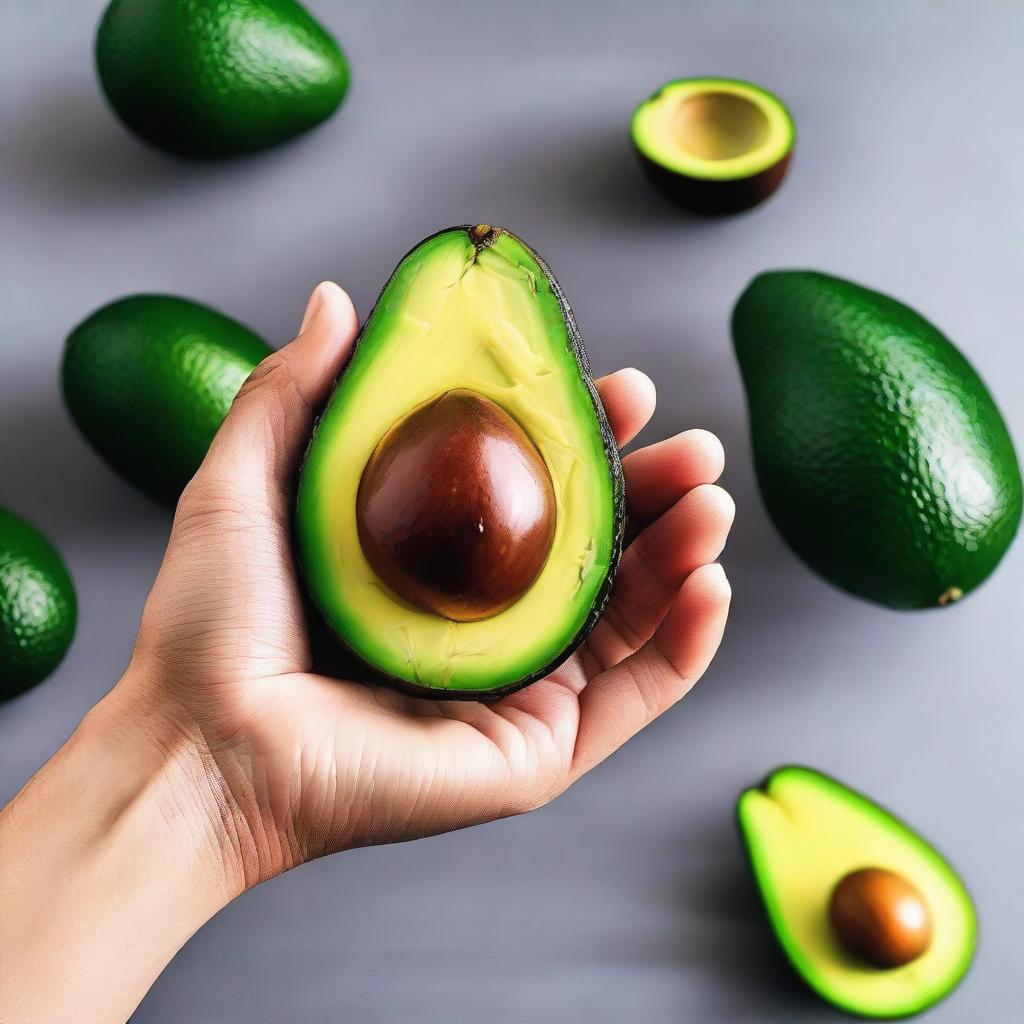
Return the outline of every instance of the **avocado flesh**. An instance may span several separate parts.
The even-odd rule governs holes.
[[[510,233],[495,228],[480,245],[466,228],[454,228],[427,239],[404,258],[383,291],[316,429],[302,472],[296,518],[298,550],[313,600],[338,637],[375,672],[417,690],[443,695],[491,695],[521,686],[550,670],[582,640],[604,605],[620,550],[623,513],[621,473],[614,441],[592,384],[572,316],[553,277],[532,250]],[[359,543],[355,503],[361,476],[381,437],[415,407],[453,389],[466,389],[488,398],[516,420],[542,457],[550,475],[555,503],[555,530],[547,560],[531,587],[508,610],[479,621],[456,622],[413,606],[396,595],[374,574]]]
[[[196,158],[229,157],[275,145],[318,125],[335,111],[348,88],[349,65],[336,42],[296,0],[207,0],[185,3],[174,0],[112,0],[101,19],[95,44],[97,71],[110,105],[127,126],[150,143],[178,155]]]
[[[208,307],[181,297],[135,294],[98,309],[72,331],[66,342],[61,373],[63,396],[73,420],[94,450],[130,483],[165,506],[173,507],[181,492],[200,465],[239,388],[258,363],[272,350],[247,327]]]
[[[768,510],[781,534],[801,558],[832,583],[862,597],[895,608],[921,608],[947,604],[978,586],[995,568],[1016,534],[1022,507],[1021,473],[1008,430],[987,388],[959,351],[927,320],[898,301],[848,281],[811,271],[777,271],[759,275],[739,299],[733,314],[733,341],[747,393],[757,478]]]
[[[747,209],[766,199],[779,186],[787,170],[795,139],[794,121],[785,105],[770,92],[748,82],[718,78],[696,78],[670,82],[636,108],[631,123],[631,135],[642,166],[655,186],[673,201],[699,214],[731,213]]]
[[[739,826],[773,931],[794,968],[821,997],[850,1013],[886,1020],[918,1013],[937,1003],[955,987],[970,966],[976,943],[976,918],[969,895],[949,864],[921,836],[863,795],[812,769],[788,765],[773,772],[762,786],[745,790],[738,803]],[[919,890],[932,913],[933,931],[930,946],[921,956],[902,967],[879,969],[858,961],[840,947],[828,922],[828,903],[833,888],[847,873],[867,866],[882,867],[903,876]]]

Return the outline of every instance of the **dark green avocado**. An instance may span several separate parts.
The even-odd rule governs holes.
[[[773,932],[795,971],[821,998],[850,1013],[871,1019],[894,1019],[921,1013],[945,998],[967,973],[976,950],[977,926],[973,902],[959,877],[941,854],[909,826],[864,795],[811,768],[789,765],[774,770],[762,784],[743,791],[736,806],[740,833]]]
[[[96,38],[96,62],[101,84],[112,108],[129,128],[154,145],[178,155],[197,158],[229,157],[276,145],[321,123],[337,109],[349,85],[348,64],[337,43],[297,1],[283,0],[112,0],[101,21]]]
[[[184,487],[197,470],[243,381],[271,350],[267,344],[247,328],[211,308],[183,298],[163,295],[134,295],[102,307],[75,328],[67,338],[61,372],[64,399],[73,420],[96,452],[129,482],[164,505],[173,507]]]
[[[48,540],[29,523],[5,509],[0,508],[0,703],[29,690],[51,674],[66,654],[75,632],[77,609],[74,587],[63,561]]]
[[[298,555],[313,602],[334,634],[378,677],[430,697],[494,698],[545,676],[573,652],[591,630],[607,601],[620,554],[625,513],[620,460],[569,305],[546,264],[522,241],[505,229],[466,225],[433,234],[404,257],[383,290],[312,437],[301,473],[295,522]]]
[[[912,609],[947,605],[973,590],[992,573],[1016,534],[1022,507],[1021,471],[1007,428],[987,388],[965,358],[936,327],[901,302],[848,281],[811,271],[777,271],[758,275],[739,299],[732,318],[734,344],[747,393],[757,476],[767,509],[783,537],[808,565],[834,584],[860,596],[894,608]]]
[[[789,110],[777,96],[757,85],[734,79],[701,77],[668,82],[637,107],[631,120],[631,135],[641,166],[654,186],[672,202],[698,215],[737,214],[762,202],[778,188],[786,174],[795,144],[795,126]]]

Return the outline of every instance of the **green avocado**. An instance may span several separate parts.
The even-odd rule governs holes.
[[[979,585],[993,571],[1015,536],[1022,510],[1021,472],[1007,428],[982,380],[950,341],[921,315],[892,298],[839,278],[808,271],[775,271],[757,276],[739,299],[732,318],[734,344],[747,393],[757,476],[767,509],[786,542],[818,573],[849,592],[894,608],[912,609],[950,604]]]
[[[549,269],[523,241],[504,229],[480,225],[446,229],[422,242],[403,258],[376,303],[313,435],[301,474],[295,521],[298,553],[313,602],[342,643],[380,677],[418,694],[478,699],[508,693],[549,673],[584,640],[606,603],[620,554],[625,514],[623,484],[617,448],[594,384],[571,310]]]
[[[299,3],[289,0],[112,0],[100,23],[96,39],[96,61],[100,82],[111,106],[127,126],[150,143],[178,155],[197,158],[228,157],[272,146],[317,126],[336,110],[348,87],[350,69],[337,43]]]
[[[272,350],[249,329],[208,307],[186,299],[162,295],[134,295],[102,307],[75,328],[67,338],[62,367],[62,385],[65,402],[76,425],[98,454],[128,481],[159,502],[172,507],[202,461],[239,388],[252,370]]]
[[[816,993],[845,1011],[868,1018],[891,1019],[919,1013],[943,999],[960,981],[972,962],[976,941],[976,920],[971,900],[959,878],[943,857],[915,831],[868,798],[820,772],[804,767],[784,766],[773,772],[762,785],[743,791],[737,805],[739,828],[771,926],[793,968]],[[898,966],[880,967],[849,951],[846,932],[838,930],[834,912],[839,883],[848,877],[865,874],[865,869],[904,880],[919,897],[918,907],[862,905],[862,926],[919,926],[912,909],[926,916],[929,933],[917,955]]]
[[[642,167],[655,187],[676,204],[701,216],[741,212],[760,203],[778,188],[786,174],[795,144],[795,126],[788,108],[777,96],[754,84],[731,78],[685,78],[667,83],[637,107],[631,121],[631,137]]]
[[[77,614],[76,596],[71,579],[59,555],[46,538],[27,522],[5,509],[0,508],[0,703],[30,689],[48,676],[62,660],[73,638]]]

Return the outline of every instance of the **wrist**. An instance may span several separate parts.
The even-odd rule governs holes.
[[[124,1020],[165,965],[191,934],[240,891],[237,876],[220,848],[212,789],[202,782],[202,755],[194,737],[172,720],[137,712],[128,686],[118,686],[88,714],[66,743],[0,815],[0,904],[4,909],[0,930],[0,1018],[6,1022]]]
[[[113,689],[89,711],[68,743],[80,742],[94,759],[106,750],[105,768],[123,777],[119,808],[126,818],[145,829],[183,871],[203,878],[218,904],[214,912],[247,888],[239,853],[239,814],[201,730],[185,715],[157,698],[131,668]],[[228,834],[235,836],[235,846],[228,841]]]

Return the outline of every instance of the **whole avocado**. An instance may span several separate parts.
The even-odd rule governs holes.
[[[164,505],[173,506],[184,487],[200,465],[240,386],[271,348],[247,328],[211,308],[183,298],[146,294],[127,297],[101,308],[76,327],[67,339],[62,366],[62,390],[71,417],[94,449],[125,479]]]
[[[94,45],[100,83],[113,109],[129,128],[152,144],[179,155],[198,158],[233,156],[276,145],[321,123],[335,111],[348,88],[348,64],[337,43],[298,2],[288,0],[113,0],[103,15]]]
[[[987,388],[965,358],[941,332],[919,314],[894,299],[845,280],[812,271],[774,271],[757,276],[737,302],[732,319],[734,345],[746,388],[757,477],[768,511],[783,536],[800,557],[829,581],[859,596],[894,608],[915,609],[949,604],[977,587],[993,571],[1017,532],[1023,503],[1020,467],[1006,426]]]
[[[62,660],[73,638],[77,614],[76,597],[71,579],[59,555],[46,538],[29,523],[5,509],[0,508],[0,701],[5,701],[26,691],[46,678]]]

